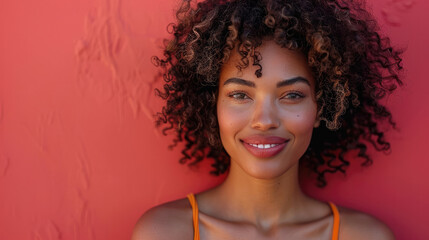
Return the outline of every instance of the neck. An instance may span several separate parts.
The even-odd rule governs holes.
[[[298,180],[298,164],[292,167],[285,173],[278,177],[270,179],[258,179],[248,175],[238,166],[231,162],[231,166],[229,174],[225,181],[218,187],[216,188],[217,196],[223,196],[219,201],[223,202],[228,211],[229,218],[235,221],[241,221],[252,222],[256,225],[269,227],[281,222],[287,222],[292,221],[297,214],[296,210],[302,205],[307,198],[301,191]]]

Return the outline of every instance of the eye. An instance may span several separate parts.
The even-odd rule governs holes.
[[[304,97],[300,94],[298,93],[290,93],[286,95],[286,98],[291,99],[295,99]]]
[[[248,96],[245,92],[238,91],[235,91],[230,93],[229,92],[228,97],[229,97],[236,100],[242,100],[251,99]]]
[[[293,100],[297,100],[301,99],[305,97],[305,95],[299,92],[290,92],[288,93],[281,98],[282,99]]]

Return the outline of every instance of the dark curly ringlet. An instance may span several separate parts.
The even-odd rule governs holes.
[[[185,143],[180,162],[193,165],[208,157],[214,160],[212,173],[216,175],[224,173],[229,165],[229,157],[221,143],[216,113],[216,103],[220,68],[228,59],[236,44],[241,60],[238,69],[246,68],[250,63],[257,66],[256,76],[260,77],[263,72],[260,64],[261,56],[255,49],[262,44],[262,40],[271,39],[284,48],[301,51],[306,57],[316,82],[316,96],[321,122],[321,126],[314,130],[310,146],[300,160],[301,164],[317,174],[318,186],[322,187],[326,185],[325,173],[345,172],[349,163],[344,154],[357,149],[358,156],[364,159],[362,165],[369,165],[373,161],[367,153],[367,145],[371,144],[379,151],[388,151],[391,145],[385,139],[381,125],[384,121],[388,126],[395,127],[390,111],[379,101],[401,84],[400,76],[402,51],[391,48],[388,37],[380,37],[378,25],[375,20],[364,8],[364,3],[352,0],[343,1],[329,0],[210,0],[196,3],[189,0],[184,0],[176,14],[178,23],[169,25],[168,29],[173,36],[170,40],[166,40],[163,58],[154,57],[154,63],[162,68],[165,83],[162,90],[156,89],[156,93],[167,102],[157,117],[156,124],[163,127],[164,135],[170,130],[175,132],[174,147],[179,142]]]

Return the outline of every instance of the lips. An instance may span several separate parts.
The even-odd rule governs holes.
[[[272,157],[276,155],[282,151],[286,146],[289,140],[281,137],[275,136],[268,136],[254,135],[241,139],[244,146],[250,153],[256,157],[261,158],[267,158]]]

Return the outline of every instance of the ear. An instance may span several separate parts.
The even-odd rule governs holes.
[[[320,125],[320,118],[319,117],[315,120],[314,127],[314,128],[318,128]]]
[[[324,105],[321,106],[318,102],[317,100],[318,100],[320,96],[319,97],[315,96],[315,102],[317,107],[317,111],[315,121],[313,126],[314,128],[318,128],[320,126],[320,122],[322,118],[323,108],[325,107],[323,107]],[[319,94],[319,95],[321,94],[317,93],[315,94]]]
[[[318,111],[317,116],[314,123],[314,128],[318,128],[320,126],[321,116],[321,111]]]

